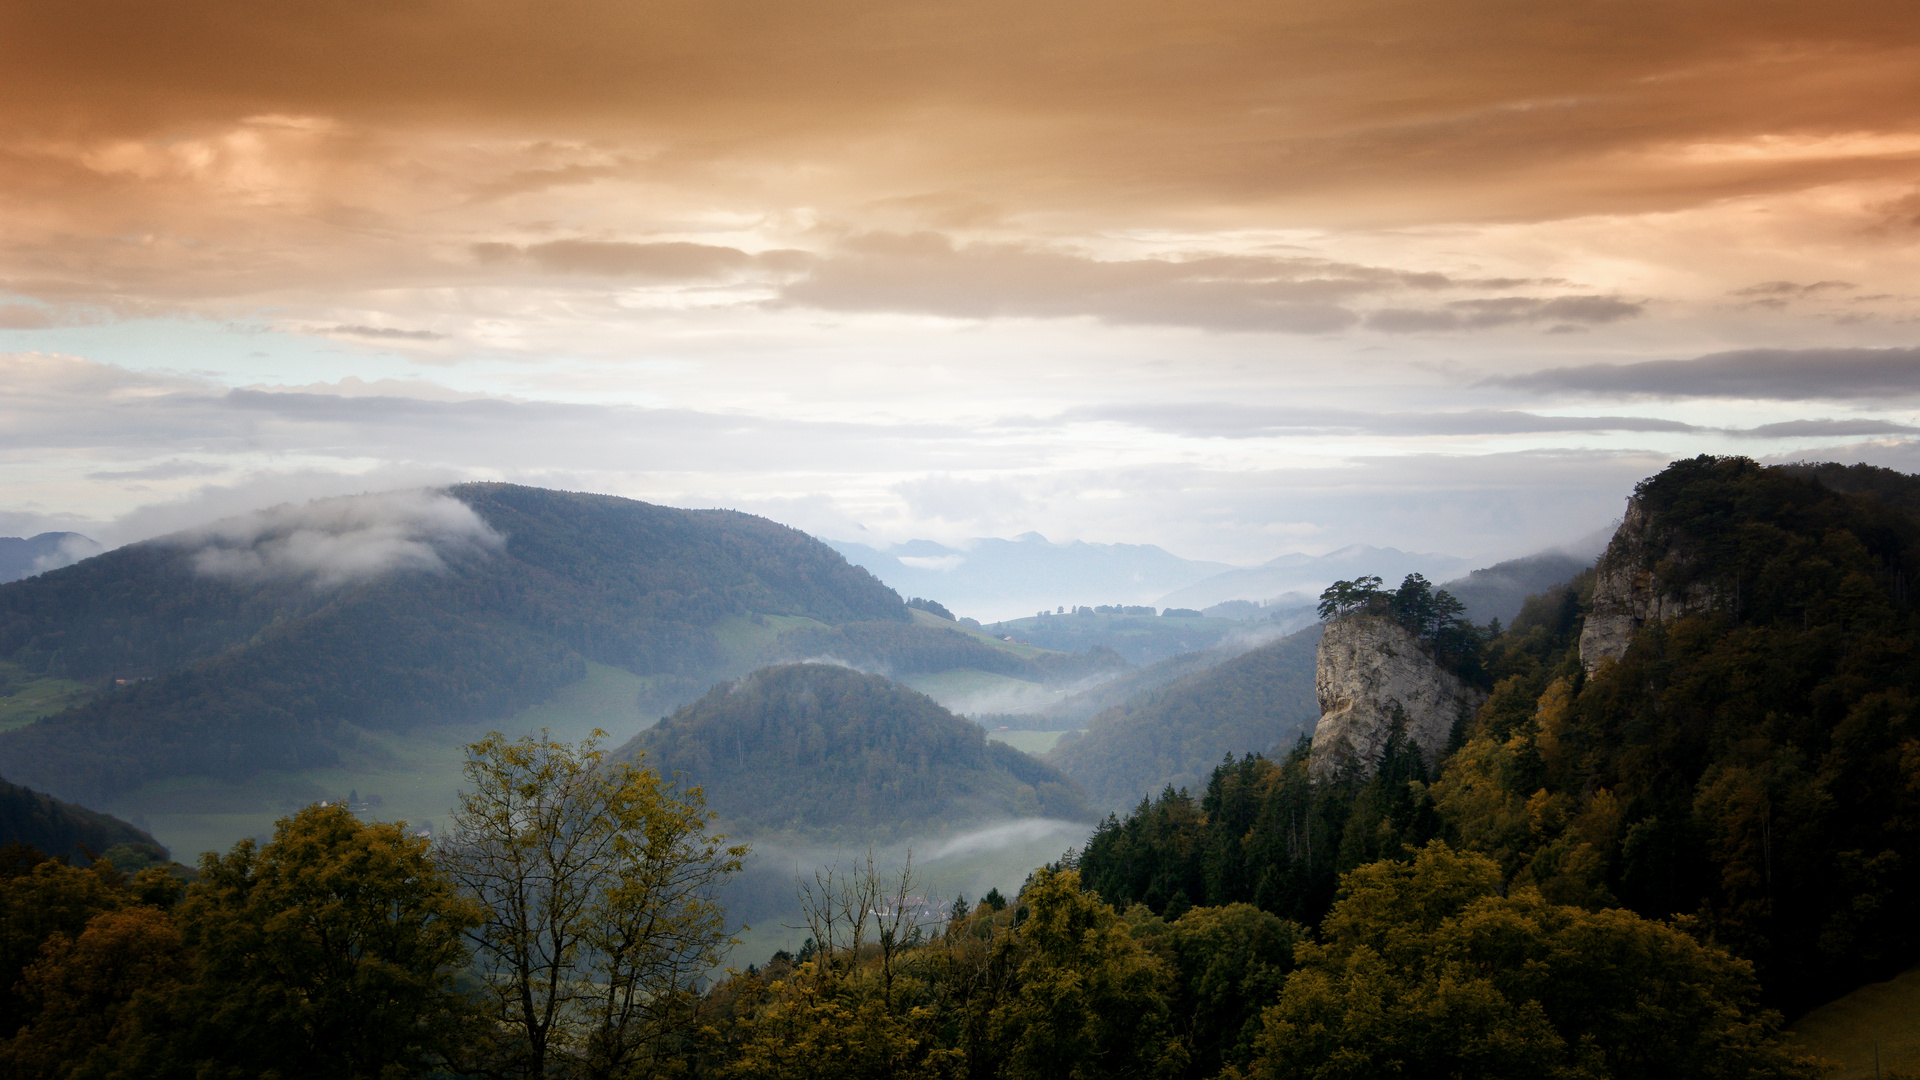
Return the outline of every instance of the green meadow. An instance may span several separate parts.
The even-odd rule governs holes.
[[[92,696],[97,687],[72,680],[34,675],[12,661],[0,661],[0,731],[22,727],[41,717],[59,712]]]

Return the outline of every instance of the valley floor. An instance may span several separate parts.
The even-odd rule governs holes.
[[[226,851],[241,838],[271,836],[275,821],[313,802],[360,796],[353,809],[365,820],[439,825],[449,819],[463,781],[464,747],[494,729],[513,737],[547,728],[556,739],[576,743],[597,727],[609,733],[603,745],[613,749],[659,719],[642,713],[636,703],[648,680],[616,668],[589,662],[587,677],[562,689],[553,699],[493,723],[429,728],[406,734],[369,735],[356,758],[337,767],[259,774],[240,782],[189,776],[156,781],[103,804],[98,808],[141,826],[170,849],[175,860],[193,866],[203,851]]]

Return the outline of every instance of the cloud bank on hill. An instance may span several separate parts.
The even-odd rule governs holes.
[[[180,535],[179,542],[196,547],[191,560],[198,574],[244,581],[293,580],[324,588],[405,571],[440,573],[447,571],[447,558],[498,550],[505,541],[467,505],[441,492],[404,491],[323,499],[301,505],[288,504],[232,518]]]

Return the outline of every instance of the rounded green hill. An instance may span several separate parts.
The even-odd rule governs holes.
[[[647,765],[700,786],[729,829],[751,834],[779,833],[815,837],[884,837],[926,833],[1018,817],[1092,818],[1076,787],[1056,770],[1003,744],[989,742],[980,726],[952,714],[929,697],[881,677],[831,665],[804,663],[764,669],[717,688],[629,742],[620,756],[645,753]]]

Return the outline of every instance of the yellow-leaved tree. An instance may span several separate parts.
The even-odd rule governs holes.
[[[556,1068],[593,1077],[626,1076],[672,1049],[689,1014],[695,987],[731,940],[714,891],[749,850],[707,830],[710,817],[700,788],[681,789],[638,764],[608,761],[597,732],[577,746],[553,740],[545,732],[511,741],[496,733],[469,747],[460,809],[442,849],[442,863],[484,913],[470,935],[503,1038],[504,1072],[543,1078]]]

